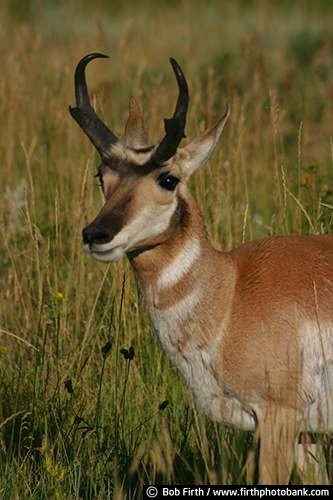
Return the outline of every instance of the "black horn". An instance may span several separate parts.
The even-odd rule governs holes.
[[[115,135],[112,132],[102,121],[95,112],[90,103],[85,76],[85,68],[90,61],[96,58],[107,58],[108,56],[98,53],[92,53],[82,58],[76,67],[74,81],[75,79],[75,85],[76,107],[69,106],[69,110],[72,116],[83,130],[89,138],[100,154],[102,158],[110,155],[110,151],[114,145],[119,142]]]
[[[189,99],[188,86],[184,75],[178,63],[172,58],[169,59],[178,82],[179,90],[179,94],[175,111],[173,117],[169,119],[165,119],[165,128],[166,134],[160,143],[154,155],[154,161],[158,166],[172,157],[175,153],[181,141],[185,136],[186,117],[188,108]]]

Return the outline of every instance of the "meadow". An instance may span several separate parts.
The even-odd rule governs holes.
[[[157,346],[152,328],[142,309],[129,264],[125,259],[117,264],[101,265],[82,253],[81,229],[96,216],[103,199],[95,175],[100,160],[89,141],[69,115],[68,104],[74,105],[73,75],[78,60],[89,52],[107,53],[111,59],[95,60],[86,73],[95,109],[120,139],[128,116],[128,99],[133,94],[146,115],[152,144],[164,136],[163,119],[172,115],[178,90],[168,59],[172,55],[181,65],[189,83],[190,100],[185,143],[220,118],[229,99],[232,113],[212,158],[190,183],[203,211],[212,243],[225,252],[244,242],[275,234],[311,234],[332,232],[333,186],[333,61],[332,7],[330,1],[195,0],[86,1],[0,0],[0,441],[0,498],[4,500],[142,498],[142,484],[246,484],[246,454],[255,455],[251,434],[226,428],[209,421],[198,409],[181,376]],[[333,458],[330,436],[323,436],[329,477],[333,483]],[[290,483],[300,484],[296,469]]]

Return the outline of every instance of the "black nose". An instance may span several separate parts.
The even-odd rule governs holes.
[[[108,229],[104,228],[99,228],[90,225],[85,228],[84,228],[82,232],[84,245],[85,244],[86,244],[90,245],[94,243],[99,244],[107,243],[111,241],[112,237]]]

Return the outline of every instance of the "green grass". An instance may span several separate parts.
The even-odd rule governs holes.
[[[188,78],[191,99],[186,134],[189,140],[220,117],[228,99],[233,111],[213,158],[190,184],[203,209],[213,245],[226,251],[248,240],[273,234],[331,232],[333,203],[332,140],[333,37],[331,33],[330,2],[198,1],[150,2],[92,2],[31,2],[2,2],[0,9],[1,78],[0,83],[0,424],[0,496],[4,499],[78,498],[83,499],[140,498],[143,483],[172,484],[245,484],[245,460],[253,438],[250,434],[224,428],[209,421],[199,411],[180,375],[157,346],[146,314],[142,311],[128,261],[104,267],[82,253],[80,231],[100,209],[103,200],[93,177],[99,162],[96,152],[68,113],[68,104],[74,104],[73,75],[76,63],[85,54],[96,50],[110,55],[110,60],[95,61],[88,71],[88,82],[99,113],[121,138],[127,117],[129,95],[134,94],[147,116],[152,143],[163,137],[163,119],[173,112],[177,90],[168,58],[173,55],[181,64]],[[134,348],[134,359],[126,359],[120,350]],[[332,480],[332,458],[327,446],[329,473]],[[299,483],[295,472],[290,481]]]

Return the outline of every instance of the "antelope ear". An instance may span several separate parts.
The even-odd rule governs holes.
[[[225,114],[220,121],[193,140],[186,146],[178,151],[181,169],[187,175],[187,179],[208,160],[213,152],[230,113],[230,104],[227,102]]]
[[[132,149],[136,149],[142,147],[148,147],[148,129],[147,124],[141,109],[134,98],[135,97],[131,97],[129,103],[130,108],[130,112],[128,120],[125,129],[125,140],[126,146]]]

